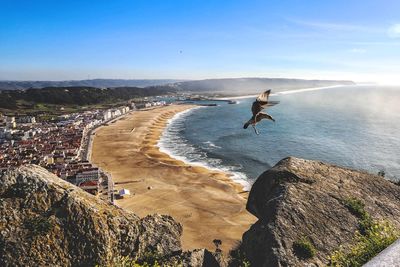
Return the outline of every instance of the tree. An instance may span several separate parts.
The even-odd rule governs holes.
[[[218,239],[214,239],[213,242],[216,247],[216,252],[221,252],[221,248],[220,250],[219,246],[222,245],[222,241]]]

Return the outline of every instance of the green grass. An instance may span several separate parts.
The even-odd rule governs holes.
[[[365,205],[360,199],[354,198],[349,198],[344,200],[344,204],[349,210],[352,214],[359,218],[359,229],[361,233],[365,235],[368,229],[373,225],[373,221],[371,217],[365,209]]]
[[[162,267],[160,266],[167,267],[179,267],[183,266],[181,262],[177,261],[172,261],[171,263],[167,264],[161,264],[154,258],[148,258],[149,261],[138,260],[127,256],[118,256],[113,259],[111,263],[106,266],[109,267]],[[96,265],[96,267],[102,267],[104,266]]]
[[[293,245],[293,250],[297,257],[298,257],[301,259],[308,259],[314,257],[316,254],[316,249],[309,239],[309,238],[304,236],[294,242]]]
[[[400,237],[400,233],[391,223],[384,221],[378,222],[373,220],[369,213],[365,209],[365,204],[360,200],[355,198],[352,198],[344,200],[344,204],[349,210],[353,214],[359,219],[359,231],[356,231],[352,244],[345,247],[341,247],[333,253],[330,258],[330,266],[347,267],[356,267],[361,266],[366,263],[375,256],[395,241]]]
[[[344,200],[344,204],[349,210],[352,214],[360,218],[363,218],[366,214],[365,208],[365,204],[359,199],[355,198],[349,198]]]
[[[140,263],[133,259],[128,257],[122,257],[122,256],[114,259],[110,266],[113,267],[156,267],[160,266],[157,261],[151,262],[153,263],[148,263],[144,262]]]
[[[395,241],[400,237],[399,232],[395,227],[388,222],[374,222],[367,230],[365,236],[359,232],[356,232],[354,240],[356,241],[352,245],[345,247],[341,247],[330,256],[330,266],[345,267],[358,267],[363,265]]]

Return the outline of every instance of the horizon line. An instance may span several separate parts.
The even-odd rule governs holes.
[[[345,79],[331,79],[309,78],[303,78],[281,77],[273,77],[251,76],[241,76],[239,77],[234,77],[202,78],[192,79],[170,78],[101,78],[79,79],[58,79],[54,80],[48,79],[33,79],[35,80],[27,79],[0,79],[0,82],[52,82],[75,81],[82,81],[105,80],[166,80],[187,81],[191,81],[212,80],[235,79],[290,79],[297,80],[320,81],[344,81],[348,82],[348,81],[356,83],[378,83],[373,81],[368,82],[362,81],[364,82],[358,82],[353,80]]]

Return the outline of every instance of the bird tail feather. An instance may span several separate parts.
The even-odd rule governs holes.
[[[243,128],[246,129],[247,129],[250,124],[251,124],[252,120],[250,120],[244,124]]]

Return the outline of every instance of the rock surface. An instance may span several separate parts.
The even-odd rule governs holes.
[[[384,219],[391,221],[395,226],[400,227],[400,187],[379,176],[323,163],[295,158],[287,158],[282,160],[275,166],[261,175],[253,185],[248,200],[247,209],[259,219],[243,236],[242,248],[253,266],[325,266],[328,262],[327,257],[341,245],[348,244],[352,240],[354,233],[358,228],[358,220],[346,207],[343,202],[345,199],[356,198],[364,202],[366,211],[376,220]],[[315,257],[307,260],[298,258],[293,251],[294,242],[305,236],[315,247],[317,252]]]
[[[2,174],[0,178],[0,266],[94,266],[98,264],[106,267],[115,257],[126,256],[139,259],[151,255],[162,257],[181,253],[181,246],[180,239],[182,232],[182,227],[169,216],[156,215],[140,218],[135,215],[110,204],[106,203],[57,177],[39,166],[29,165]]]
[[[0,266],[108,266],[117,259],[124,257],[140,259],[157,258],[159,262],[172,266],[176,263],[182,266],[227,266],[224,256],[204,249],[182,252],[180,239],[183,227],[170,216],[156,215],[140,218],[136,215],[103,201],[66,182],[38,166],[29,165],[0,174]],[[325,266],[328,262],[328,256],[341,245],[347,244],[353,240],[354,232],[359,228],[359,220],[345,205],[345,199],[360,199],[365,205],[365,210],[376,220],[389,220],[400,229],[400,186],[392,183],[379,176],[318,162],[294,158],[286,158],[260,176],[252,187],[246,208],[259,219],[244,235],[240,249],[253,266]],[[293,243],[306,236],[316,249],[316,255],[310,259],[301,258],[294,252]],[[242,260],[237,261],[230,266],[242,266]]]

